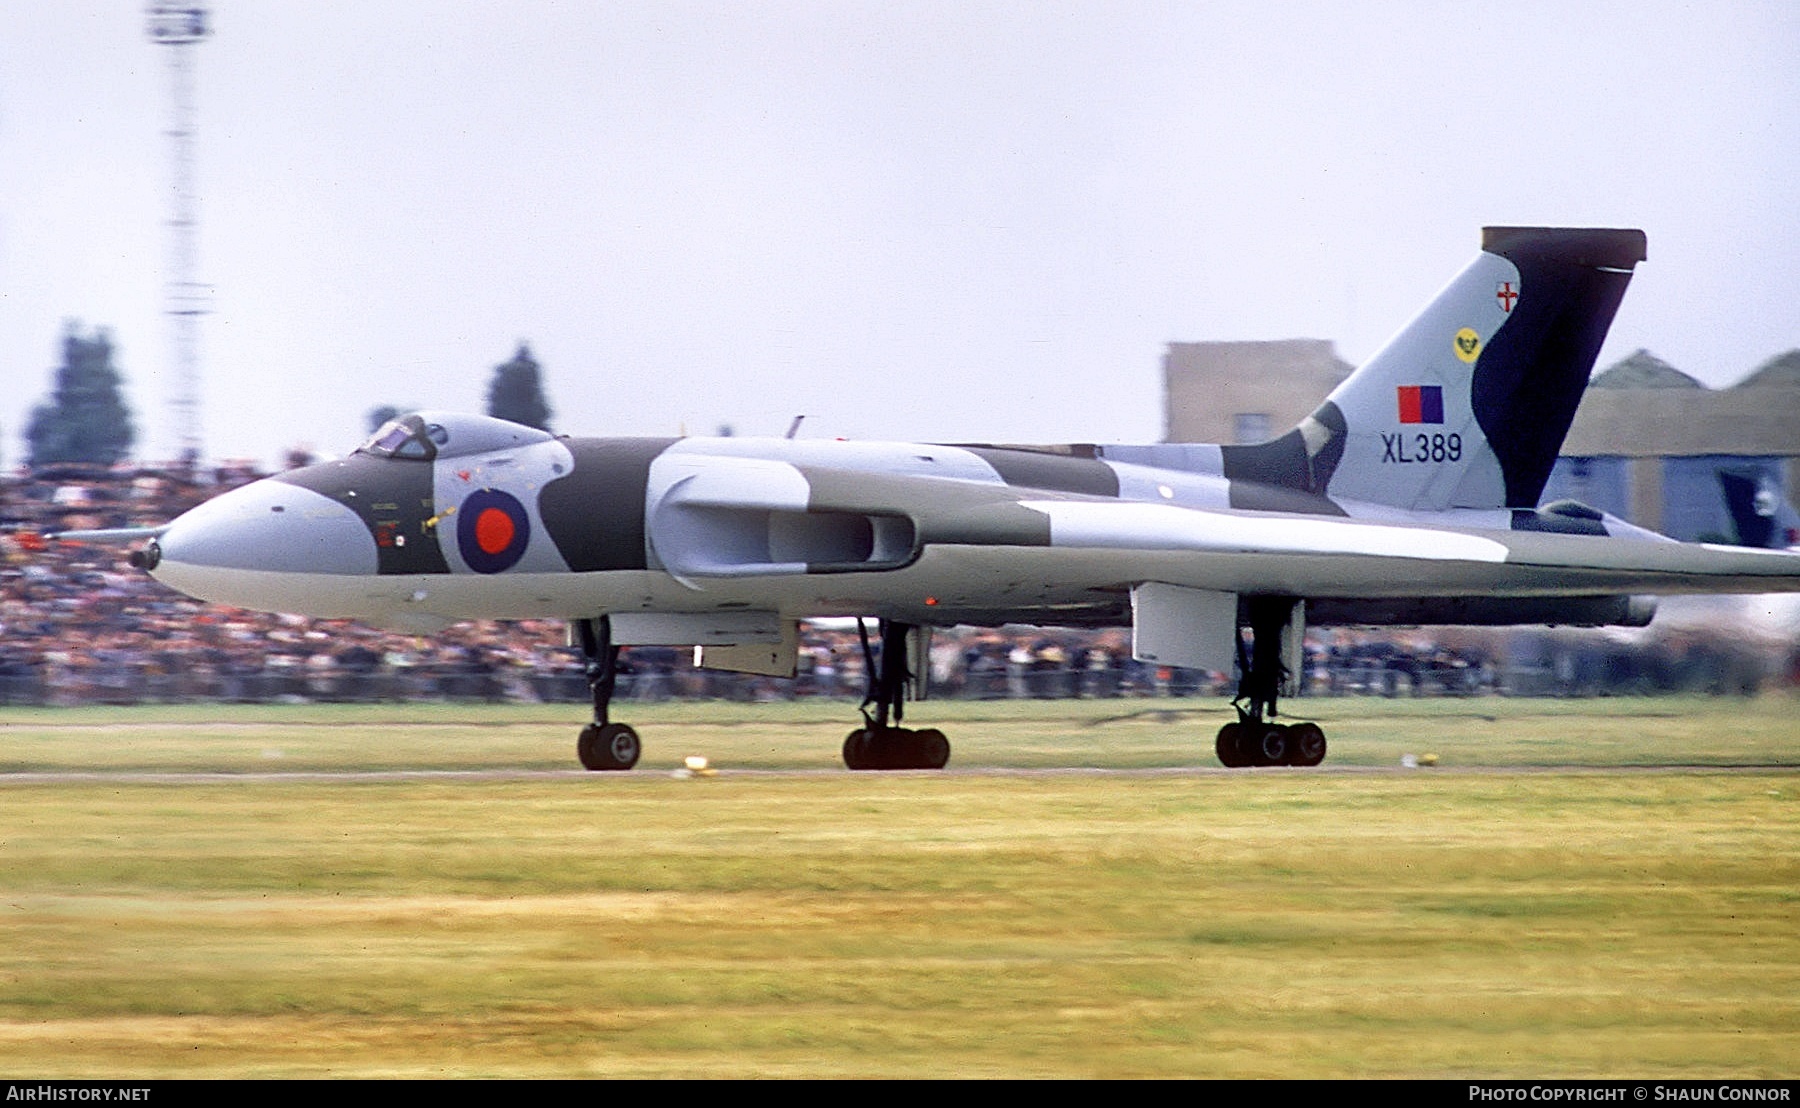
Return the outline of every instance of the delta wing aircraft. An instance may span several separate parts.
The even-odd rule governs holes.
[[[1263,445],[956,445],[763,438],[569,438],[486,417],[426,411],[391,421],[349,457],[283,473],[225,493],[158,529],[132,560],[169,586],[210,602],[430,632],[462,619],[564,619],[585,658],[594,707],[577,749],[588,769],[630,769],[641,751],[635,730],[608,717],[621,646],[698,645],[702,666],[768,674],[794,673],[797,620],[858,616],[871,675],[861,722],[842,747],[850,769],[942,768],[951,752],[943,732],[899,725],[933,626],[1023,624],[1132,627],[1134,656],[1146,662],[1238,673],[1237,718],[1217,732],[1216,753],[1225,766],[1319,764],[1327,741],[1316,724],[1276,722],[1307,625],[1521,624],[1644,625],[1656,594],[1800,592],[1800,554],[1675,542],[1574,502],[1538,503],[1608,328],[1647,242],[1641,230],[1488,227],[1474,262],[1293,430]]]

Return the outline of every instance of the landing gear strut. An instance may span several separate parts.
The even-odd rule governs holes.
[[[582,765],[589,770],[629,770],[636,764],[641,752],[641,743],[635,731],[628,725],[608,722],[608,708],[615,688],[620,647],[612,643],[610,617],[574,621],[575,638],[585,660],[586,675],[593,701],[593,722],[582,729],[576,748]]]
[[[1281,632],[1289,623],[1297,600],[1278,597],[1249,597],[1247,604],[1253,644],[1248,652],[1239,641],[1240,686],[1233,703],[1238,715],[1238,722],[1225,724],[1217,735],[1216,750],[1220,763],[1231,768],[1278,765],[1311,766],[1321,764],[1328,748],[1323,730],[1313,723],[1290,725],[1276,723],[1278,694],[1286,671],[1281,659]]]
[[[851,770],[938,769],[945,767],[950,755],[950,744],[942,731],[935,729],[914,730],[898,726],[903,717],[905,688],[911,679],[906,660],[907,635],[915,629],[910,625],[882,618],[879,623],[881,647],[878,655],[871,645],[866,627],[859,619],[858,626],[868,679],[868,691],[860,708],[865,726],[851,732],[843,745],[843,761]],[[894,725],[888,723],[891,714]]]

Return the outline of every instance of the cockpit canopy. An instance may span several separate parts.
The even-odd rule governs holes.
[[[478,454],[552,440],[554,436],[545,431],[493,417],[441,411],[421,411],[396,418],[383,424],[356,452],[378,457],[425,461]]]

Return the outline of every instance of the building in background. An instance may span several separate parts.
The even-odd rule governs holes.
[[[1544,493],[1543,500],[1574,499],[1684,541],[1739,541],[1738,529],[1727,506],[1720,473],[1753,479],[1765,506],[1782,501],[1792,505],[1800,491],[1800,349],[1774,357],[1732,387],[1713,390],[1642,349],[1593,377]],[[1264,441],[1289,431],[1353,370],[1328,340],[1298,339],[1267,342],[1170,343],[1164,358],[1166,441],[1244,444]]]
[[[1165,442],[1251,444],[1277,437],[1295,426],[1355,368],[1338,356],[1332,341],[1296,338],[1282,341],[1170,343],[1164,358],[1165,402]]]
[[[1574,498],[1684,541],[1738,541],[1737,528],[1725,503],[1720,473],[1751,475],[1764,494],[1792,503],[1800,485],[1800,351],[1791,351],[1770,360],[1733,386],[1714,390],[1642,350],[1593,377],[1545,492],[1545,499]]]

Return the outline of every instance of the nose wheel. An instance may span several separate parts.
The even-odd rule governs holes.
[[[583,728],[578,739],[577,752],[582,765],[590,771],[618,771],[631,769],[637,762],[641,753],[641,742],[636,732],[628,725],[609,722],[608,715],[610,700],[615,689],[620,647],[612,643],[609,616],[574,622],[575,638],[585,660],[587,678],[593,701],[593,722]]]
[[[585,768],[592,771],[629,770],[636,764],[641,753],[641,743],[636,732],[629,725],[614,723],[602,724],[594,723],[583,728],[577,746],[579,759]]]

